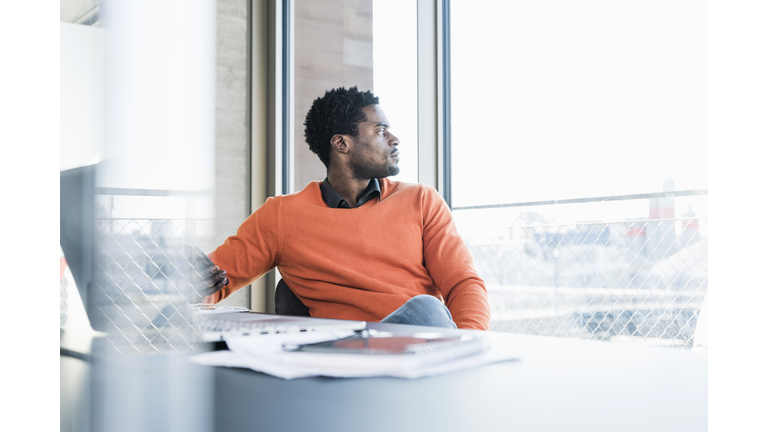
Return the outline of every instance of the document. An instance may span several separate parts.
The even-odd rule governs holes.
[[[283,346],[297,346],[347,338],[354,335],[354,331],[340,331],[232,337],[226,340],[229,350],[204,353],[193,356],[190,360],[203,365],[247,368],[285,379],[319,376],[336,377],[341,378],[386,376],[413,379],[426,376],[438,375],[472,368],[503,361],[518,360],[513,348],[489,345],[486,349],[479,353],[441,362],[419,361],[417,356],[410,355],[339,353],[304,351],[286,351]]]

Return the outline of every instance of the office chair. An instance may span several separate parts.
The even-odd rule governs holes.
[[[275,313],[279,315],[305,316],[309,317],[310,316],[308,308],[302,303],[290,289],[284,280],[282,278],[277,285],[275,293]]]

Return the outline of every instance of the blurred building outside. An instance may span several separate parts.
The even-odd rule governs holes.
[[[465,238],[479,272],[487,284],[492,310],[492,330],[563,337],[572,337],[665,346],[691,347],[700,308],[708,289],[708,243],[700,228],[700,220],[690,208],[683,218],[675,218],[675,198],[649,198],[649,218],[606,222],[598,221],[569,224],[555,224],[551,217],[533,212],[521,212],[504,235],[493,238]],[[664,192],[674,192],[674,184],[671,179],[664,182]]]

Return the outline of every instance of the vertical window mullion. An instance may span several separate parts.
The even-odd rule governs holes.
[[[450,52],[450,0],[442,0],[442,12],[440,18],[442,22],[442,31],[440,36],[442,40],[442,63],[441,67],[442,81],[442,114],[443,156],[442,160],[443,168],[443,185],[442,195],[449,208],[452,208],[451,169],[452,165],[451,158],[451,109]]]
[[[290,156],[291,152],[290,143],[291,112],[290,77],[290,63],[291,21],[290,17],[291,9],[291,0],[283,0],[281,5],[282,9],[282,69],[281,73],[282,97],[282,158],[281,163],[282,167],[281,188],[282,194],[286,195],[292,192],[290,189]]]

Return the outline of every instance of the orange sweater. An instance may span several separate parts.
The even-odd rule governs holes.
[[[206,299],[216,303],[236,290],[251,283],[276,266],[293,293],[309,308],[311,316],[354,320],[379,321],[416,295],[430,294],[445,302],[459,328],[489,329],[490,311],[484,283],[475,271],[471,255],[457,232],[449,208],[433,188],[419,184],[408,184],[380,178],[381,200],[373,199],[354,209],[334,209],[327,206],[321,197],[320,182],[312,182],[300,192],[285,196],[270,198],[239,227],[236,235],[230,237],[210,255],[212,261],[226,272],[231,284]]]

